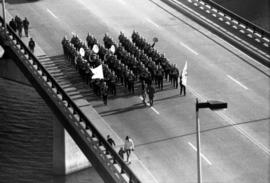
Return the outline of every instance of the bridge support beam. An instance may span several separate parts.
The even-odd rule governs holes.
[[[53,128],[53,140],[52,144],[53,148],[52,156],[53,162],[52,161],[53,169],[53,173],[56,175],[64,175],[72,173],[90,167],[91,165],[87,158],[86,158],[77,145],[63,127],[61,123],[57,120],[48,120],[48,122],[52,122]],[[31,86],[31,84],[25,76],[17,65],[15,59],[17,58],[13,55],[11,50],[5,50],[8,52],[8,56],[5,59],[1,59],[0,64],[0,77],[13,81],[27,85]],[[53,114],[51,115],[55,116],[58,114]],[[7,46],[5,49],[9,49]]]

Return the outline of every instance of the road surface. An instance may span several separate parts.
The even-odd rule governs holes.
[[[202,172],[203,182],[267,183],[270,179],[269,175],[270,137],[270,112],[269,99],[270,93],[269,70],[254,60],[186,17],[156,0],[113,0],[68,0],[44,0],[40,1],[11,1],[6,7],[13,16],[29,17],[30,25],[30,33],[48,56],[54,58],[63,55],[60,42],[64,35],[71,37],[72,33],[78,34],[84,40],[88,32],[92,33],[102,44],[102,38],[106,32],[113,37],[116,42],[120,31],[129,37],[134,29],[151,42],[153,37],[158,37],[159,41],[155,46],[157,50],[164,53],[168,59],[182,69],[186,60],[188,64],[188,79],[187,96],[179,97],[179,89],[173,89],[169,82],[165,83],[165,90],[157,92],[153,108],[143,107],[139,95],[129,95],[123,89],[119,97],[109,99],[108,106],[104,106],[101,100],[93,96],[89,96],[88,99],[96,109],[122,138],[128,135],[134,139],[136,146],[135,153],[159,183],[197,182],[196,155],[195,116],[195,101],[197,97],[201,101],[212,99],[222,100],[228,103],[227,111],[213,112],[206,109],[200,110],[202,152]]]

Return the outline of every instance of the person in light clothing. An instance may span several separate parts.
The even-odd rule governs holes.
[[[132,139],[128,136],[126,136],[124,145],[124,149],[126,153],[127,157],[127,162],[129,162],[129,159],[131,151],[134,151],[134,143]]]

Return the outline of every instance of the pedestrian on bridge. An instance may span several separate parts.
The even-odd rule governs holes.
[[[124,159],[125,149],[124,151],[123,147],[121,147],[118,152],[119,156],[124,160]]]
[[[22,23],[23,25],[24,30],[26,38],[27,36],[28,38],[28,36],[29,22],[27,18],[25,16],[25,18]]]
[[[35,43],[36,42],[32,39],[34,38],[30,38],[28,45],[31,52],[34,53]]]
[[[114,140],[112,139],[110,135],[107,135],[107,142],[113,147],[116,145]]]
[[[133,152],[134,150],[134,143],[132,139],[128,136],[126,136],[124,145],[124,149],[127,155],[127,163],[130,163],[129,158],[132,150]]]
[[[13,17],[12,20],[9,22],[9,26],[12,28],[15,33],[16,33],[17,29],[17,25],[15,20]]]
[[[21,18],[16,15],[15,18],[15,20],[18,32],[19,36],[22,37],[22,27],[23,27]]]

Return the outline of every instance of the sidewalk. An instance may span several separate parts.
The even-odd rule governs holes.
[[[82,111],[99,131],[103,136],[106,140],[106,136],[109,135],[114,139],[116,144],[116,149],[115,149],[118,153],[118,151],[124,144],[123,140],[118,136],[118,135],[110,126],[97,112],[87,100],[85,100],[76,87],[72,86],[72,83],[67,80],[63,80],[65,84],[64,85],[69,87],[65,87],[64,91],[71,91],[76,93],[76,98],[78,99],[73,99],[75,103],[79,106]],[[131,162],[130,167],[141,181],[144,183],[156,183],[158,182],[151,173],[146,167],[139,159],[136,154],[132,151],[130,158]],[[40,47],[36,41],[35,40],[36,44],[34,54],[37,58],[42,58],[42,64],[47,63],[49,62],[51,67],[52,65],[54,69],[49,71],[52,75],[52,71],[57,72],[62,75],[61,71],[53,62]],[[31,36],[27,37],[24,36],[24,31],[23,33],[23,37],[21,38],[26,45],[28,46],[28,42]],[[7,23],[11,20],[12,16],[6,10],[6,21]],[[86,159],[80,159],[80,161],[86,161],[88,160],[84,157]],[[63,88],[62,84],[59,85]],[[46,68],[45,64],[44,67]],[[77,157],[76,160],[77,162]]]

